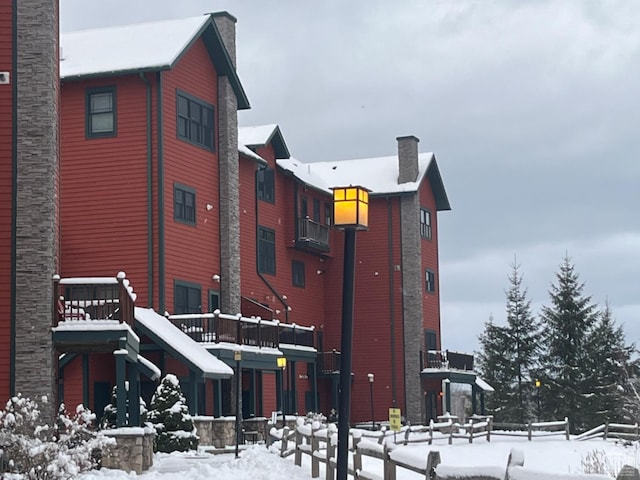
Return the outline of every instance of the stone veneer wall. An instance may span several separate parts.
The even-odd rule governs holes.
[[[205,416],[194,416],[193,420],[199,439],[199,446],[213,446],[217,448],[223,448],[228,446],[235,445],[235,417],[219,417],[217,418]]]
[[[51,401],[41,406],[44,418],[54,419],[56,394],[56,365],[50,327],[52,320],[52,277],[58,270],[59,223],[58,218],[59,154],[59,65],[58,44],[59,4],[58,0],[21,0],[17,2],[17,70],[13,78],[17,85],[17,196],[16,209],[15,354],[14,392],[34,398],[46,395]]]
[[[225,76],[219,76],[218,81],[218,128],[219,136],[218,143],[220,203],[220,254],[221,264],[220,305],[221,311],[229,313],[240,313],[240,238],[239,199],[238,125],[237,106],[237,100],[229,79]],[[230,15],[218,15],[213,18],[229,54],[235,66],[235,18]]]
[[[122,428],[114,430],[104,430],[102,433],[117,440],[115,444],[110,446],[103,452],[102,463],[102,467],[123,470],[127,472],[135,471],[138,475],[150,468],[153,463],[153,444],[154,434],[151,430],[138,427],[131,428]]]

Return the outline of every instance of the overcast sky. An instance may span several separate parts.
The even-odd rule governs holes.
[[[396,136],[412,134],[420,138],[420,150],[435,152],[452,207],[439,215],[440,266],[443,348],[469,352],[479,349],[477,337],[491,314],[497,323],[505,323],[504,293],[511,264],[516,255],[535,310],[548,303],[548,290],[564,254],[569,254],[595,303],[610,302],[615,319],[624,327],[629,341],[640,343],[640,184],[640,2],[605,0],[584,1],[398,0],[305,1],[297,0],[101,0],[60,0],[62,31],[197,15],[225,9],[237,17],[238,71],[253,108],[240,114],[240,125],[279,123],[292,155],[303,161],[335,160],[396,154]]]

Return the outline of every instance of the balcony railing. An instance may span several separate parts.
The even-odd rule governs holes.
[[[423,356],[422,360],[423,364],[423,368],[439,369],[444,370],[451,370],[472,371],[474,364],[474,355],[451,351],[429,350],[427,352],[423,352]]]
[[[286,344],[296,346],[315,348],[314,337],[314,327],[305,327],[294,324],[285,324],[281,323],[279,326],[279,340],[280,344]]]
[[[322,352],[318,353],[317,359],[318,371],[321,374],[325,374],[336,373],[340,371],[340,352],[335,350],[327,352]]]
[[[298,244],[302,244],[323,250],[329,250],[329,227],[314,221],[307,217],[298,220],[298,236],[297,240]]]
[[[133,327],[134,321],[135,294],[124,273],[120,272],[117,277],[75,278],[60,278],[56,275],[53,280],[54,302],[53,309],[54,327],[61,322],[74,321],[90,321],[109,320],[127,324]]]

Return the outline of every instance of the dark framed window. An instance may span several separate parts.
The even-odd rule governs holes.
[[[216,310],[220,309],[220,292],[218,291],[209,290],[208,295],[208,312],[213,312]]]
[[[430,293],[434,293],[435,291],[435,274],[434,272],[430,270],[426,270],[425,273],[425,284],[426,292]]]
[[[174,283],[174,314],[201,313],[201,289],[200,285],[177,280]]]
[[[427,330],[429,329],[425,330],[425,345],[427,350],[437,350],[437,332],[433,330]]]
[[[264,227],[258,227],[258,268],[260,273],[275,275],[276,273],[275,244],[275,231]]]
[[[184,185],[174,184],[174,220],[192,225],[196,225],[196,216],[195,211],[196,199],[195,190]]]
[[[324,212],[325,220],[325,225],[330,226],[332,222],[332,208],[333,208],[332,204],[326,203],[324,204],[324,208],[325,214]]]
[[[299,287],[305,287],[305,265],[303,261],[292,260],[292,285]]]
[[[257,181],[258,199],[272,203],[276,202],[275,201],[275,172],[273,168],[267,167],[258,170]]]
[[[420,210],[420,231],[421,237],[430,240],[432,237],[431,214],[429,210],[422,208]]]
[[[177,91],[177,136],[181,139],[213,151],[215,149],[214,136],[214,106],[183,92]]]
[[[308,201],[307,197],[301,197],[300,206],[300,217],[303,218],[308,218]]]
[[[96,138],[107,137],[116,135],[116,91],[115,87],[102,87],[100,88],[86,89],[86,138]]]
[[[319,223],[320,221],[320,204],[321,206],[320,200],[317,199],[313,199],[313,219],[314,221]]]

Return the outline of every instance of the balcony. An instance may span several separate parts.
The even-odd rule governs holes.
[[[279,326],[279,339],[280,345],[284,344],[296,347],[310,348],[311,349],[315,348],[314,335],[314,327],[304,327],[293,324],[285,324],[281,323]]]
[[[329,226],[318,223],[307,217],[298,220],[298,228],[296,242],[296,246],[305,249],[311,249],[325,252],[329,252]]]
[[[473,371],[474,361],[474,356],[470,354],[456,352],[445,350],[446,351],[434,350],[428,350],[427,352],[423,352],[422,359],[422,368],[442,370]]]
[[[317,359],[318,373],[320,375],[328,375],[335,374],[339,373],[340,369],[340,352],[333,350],[328,352],[322,352],[318,353]]]

